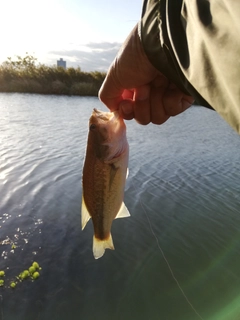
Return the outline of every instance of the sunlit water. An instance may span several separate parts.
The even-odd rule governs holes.
[[[102,259],[94,260],[92,253],[92,239],[93,231],[91,220],[85,229],[81,232],[80,219],[81,193],[81,172],[88,130],[88,119],[94,107],[105,109],[96,98],[10,94],[0,94],[0,243],[0,269],[5,271],[5,287],[0,288],[0,320],[81,320],[133,320],[196,320],[200,318],[186,300],[173,277],[157,243],[163,251],[174,274],[185,294],[203,320],[240,320],[240,138],[215,112],[199,107],[193,107],[181,115],[171,119],[162,126],[141,126],[132,121],[127,123],[130,151],[129,176],[126,187],[125,202],[131,214],[131,218],[115,220],[111,231],[116,251],[107,250]],[[22,271],[30,266],[33,261],[38,261],[42,268],[40,278],[32,283],[31,279],[18,283],[15,289],[8,288],[10,282]],[[17,248],[12,249],[13,242]]]

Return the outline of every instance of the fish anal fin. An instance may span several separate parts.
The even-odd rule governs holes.
[[[123,218],[131,216],[130,215],[130,214],[127,208],[123,202],[122,203],[122,204],[117,214],[115,219],[119,218]]]
[[[84,197],[82,197],[82,203],[81,214],[81,218],[82,230],[84,229],[87,223],[91,217],[86,206],[84,199]]]
[[[104,254],[106,249],[109,249],[114,250],[114,247],[111,234],[110,235],[108,239],[101,240],[93,236],[93,254],[95,259],[97,259],[101,258]]]

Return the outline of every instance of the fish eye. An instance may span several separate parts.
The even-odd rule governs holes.
[[[95,129],[96,127],[96,125],[95,124],[91,124],[89,128],[91,131]]]

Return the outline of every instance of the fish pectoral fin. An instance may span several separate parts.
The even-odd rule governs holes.
[[[86,206],[83,196],[82,199],[82,203],[81,214],[81,218],[82,230],[84,229],[87,223],[91,217]]]
[[[122,203],[122,204],[117,214],[115,219],[120,218],[129,217],[130,215],[130,214],[127,208],[123,202]]]
[[[95,259],[101,258],[104,254],[105,253],[105,249],[109,249],[114,250],[114,247],[111,234],[110,235],[108,239],[101,240],[96,238],[94,234],[93,239],[93,254]]]

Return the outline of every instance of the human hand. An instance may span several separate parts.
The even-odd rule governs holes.
[[[174,116],[186,110],[193,103],[194,99],[190,96],[185,94],[156,69],[153,66],[149,61],[142,46],[138,33],[137,25],[131,33],[123,45],[108,72],[104,82],[99,92],[99,99],[112,111],[118,110],[124,119],[129,120],[134,118],[141,124],[147,124],[151,122],[155,124],[163,124],[170,116]]]

